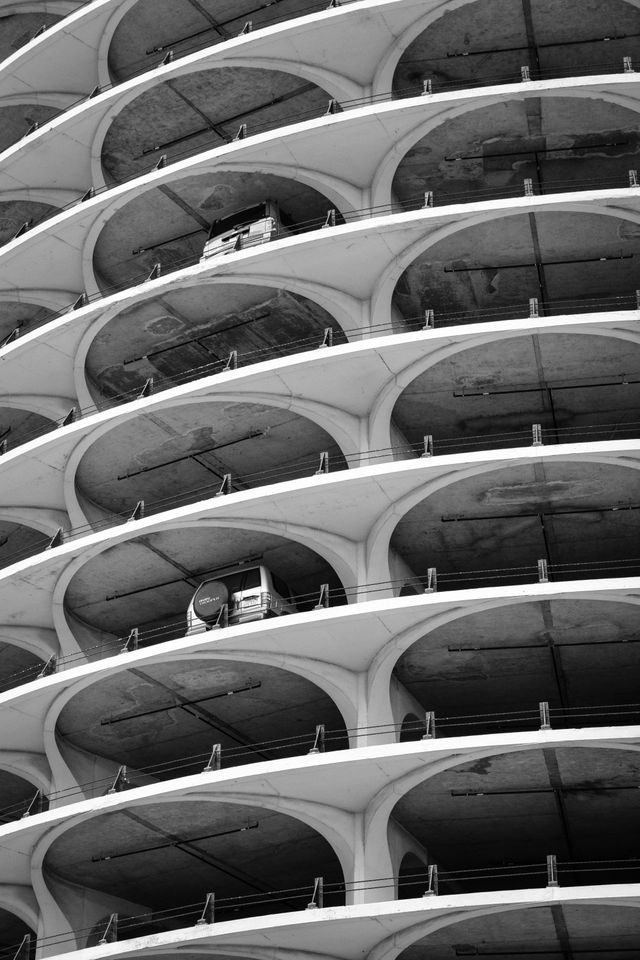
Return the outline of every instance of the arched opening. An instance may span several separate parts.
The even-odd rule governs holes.
[[[537,195],[569,191],[625,187],[629,185],[629,170],[638,167],[638,113],[602,99],[558,96],[544,96],[537,98],[516,98],[476,109],[471,108],[462,115],[446,120],[430,131],[405,154],[396,171],[392,190],[399,201],[409,201],[429,190],[433,192],[435,205],[480,201],[524,194],[524,180],[530,180],[533,193]]]
[[[135,396],[149,378],[153,378],[155,389],[172,386],[221,371],[235,350],[239,366],[318,348],[323,341],[326,329],[330,328],[335,342],[346,339],[338,324],[327,311],[309,299],[283,289],[227,283],[207,283],[167,290],[160,298],[140,301],[118,314],[96,334],[87,354],[86,369],[97,404],[128,395]]]
[[[31,783],[22,777],[5,770],[0,770],[0,824],[6,824],[19,819],[28,811],[33,800],[36,809],[29,812],[39,812],[47,807],[46,801],[43,803],[36,799],[37,788]],[[3,911],[0,910],[0,944],[2,936],[1,924]]]
[[[57,722],[58,745],[86,795],[103,796],[116,777],[95,775],[94,756],[127,768],[126,785],[133,787],[200,773],[209,765],[220,769],[305,755],[315,746],[317,725],[323,725],[325,733],[321,745],[326,751],[348,748],[345,724],[332,699],[318,686],[295,672],[259,663],[197,657],[147,665],[123,672],[86,687],[66,704]],[[221,747],[211,763],[214,744]]]
[[[417,717],[415,713],[408,713],[404,718],[401,725],[399,742],[408,742],[421,740],[425,730],[425,723]]]
[[[464,453],[493,447],[528,446],[534,441],[533,424],[540,425],[542,443],[547,444],[629,439],[639,434],[640,426],[636,415],[640,398],[640,344],[627,339],[552,330],[490,341],[455,353],[424,371],[409,384],[398,398],[393,413],[393,421],[411,444],[420,444],[425,433],[432,435],[435,454]]]
[[[423,895],[427,887],[427,868],[423,862],[413,853],[407,853],[402,859],[399,871],[398,886],[398,899],[402,900],[415,898]]]
[[[144,192],[113,213],[98,237],[94,251],[93,263],[95,272],[103,289],[119,288],[140,281],[149,274],[156,262],[165,272],[198,263],[203,256],[210,230],[217,223],[224,223],[247,211],[248,223],[263,224],[258,234],[250,234],[251,226],[244,242],[253,248],[274,240],[283,239],[322,225],[332,204],[319,191],[291,179],[253,171],[244,173],[223,171],[191,176]],[[207,255],[212,263],[234,251],[234,244],[229,244],[215,254]],[[268,200],[269,209],[261,214],[256,210]]]
[[[453,619],[417,640],[398,658],[393,675],[426,710],[434,712],[436,737],[495,734],[537,729],[540,725],[539,702],[549,702],[551,727],[564,728],[624,725],[640,721],[640,710],[634,681],[640,666],[640,645],[637,641],[637,612],[635,604],[583,597],[576,599],[538,599],[493,607]]]
[[[170,48],[176,56],[184,56],[193,52],[238,36],[247,22],[251,21],[253,31],[283,20],[317,11],[317,0],[279,0],[276,8],[270,3],[257,4],[252,0],[203,0],[196,4],[183,0],[140,0],[122,18],[113,36],[109,51],[109,69],[114,80],[121,81],[141,73],[156,65]]]
[[[556,855],[560,886],[637,882],[640,870],[629,844],[629,836],[635,831],[637,822],[636,784],[640,758],[637,752],[599,748],[538,749],[485,757],[452,767],[412,788],[395,806],[392,817],[427,850],[432,861],[438,864],[439,893],[460,893],[487,890],[538,888],[547,886],[547,855]]]
[[[530,300],[534,299],[540,316],[618,309],[635,309],[635,290],[640,284],[639,260],[636,255],[638,230],[636,223],[601,214],[545,211],[490,219],[462,231],[458,230],[428,248],[409,265],[398,281],[392,301],[406,319],[423,317],[426,309],[434,309],[436,326],[487,320],[527,318],[531,310]]]
[[[249,403],[216,403],[212,401],[187,404],[154,412],[151,416],[142,415],[115,428],[96,440],[81,460],[76,475],[77,491],[83,498],[109,511],[122,512],[133,508],[140,499],[144,500],[146,515],[215,496],[225,476],[230,476],[233,490],[246,490],[269,484],[311,476],[317,470],[321,451],[328,452],[331,469],[346,469],[346,461],[338,446],[328,433],[315,423],[289,410]]]
[[[601,903],[575,904],[559,902],[551,906],[547,905],[525,909],[487,910],[486,915],[444,924],[399,953],[398,960],[421,960],[427,953],[434,960],[449,960],[453,957],[499,957],[505,960],[519,960],[524,956],[543,956],[553,960],[563,960],[567,955],[580,956],[584,954],[604,955],[610,960],[628,960],[640,946],[640,919],[637,908],[616,903]]]
[[[520,82],[524,66],[532,79],[618,72],[623,70],[623,57],[639,58],[640,52],[640,10],[624,0],[613,0],[605,5],[595,0],[585,0],[578,6],[568,0],[534,0],[530,3],[514,3],[509,0],[482,0],[460,5],[434,21],[404,50],[396,69],[393,84],[395,92],[421,87],[424,81],[431,80],[435,92],[500,83]]]
[[[147,172],[164,155],[173,160],[212,149],[229,142],[237,135],[240,125],[245,123],[252,132],[263,131],[323,114],[330,98],[325,90],[293,74],[275,70],[241,67],[220,67],[177,76],[146,91],[122,109],[109,128],[102,148],[102,164],[106,179],[113,183]],[[146,34],[137,34],[139,40],[146,43]]]
[[[138,919],[119,923],[118,940],[193,925],[202,913],[208,892],[216,892],[216,920],[232,919],[302,910],[312,898],[314,876],[325,877],[325,904],[336,905],[344,902],[342,869],[331,845],[314,829],[292,816],[259,806],[213,801],[175,801],[141,806],[94,817],[67,830],[52,843],[44,862],[45,877],[53,891],[58,884],[72,883],[128,904]]]
[[[35,956],[35,932],[28,924],[9,909],[0,908],[0,947],[7,955],[14,955],[21,943],[27,935],[31,937],[31,947],[29,953],[29,960],[33,960]]]
[[[199,584],[214,577],[220,571],[262,565],[288,586],[296,610],[310,610],[318,601],[321,584],[329,582],[338,604],[343,596],[340,580],[328,562],[308,547],[279,535],[234,527],[219,527],[201,523],[193,526],[167,529],[117,544],[91,559],[76,573],[69,585],[65,598],[65,607],[79,643],[95,650],[96,636],[126,637],[134,626],[141,630],[140,645],[156,643],[184,635],[187,628],[187,610]]]
[[[21,523],[0,519],[0,569],[35,555],[45,549],[51,539],[47,534]]]
[[[538,581],[537,560],[547,561],[551,579],[559,580],[631,575],[640,568],[635,530],[640,518],[636,505],[636,471],[625,466],[574,458],[547,460],[540,471],[534,462],[477,472],[472,476],[443,486],[407,511],[391,536],[391,546],[417,575],[424,578],[429,568],[438,570],[438,590],[483,587]]]

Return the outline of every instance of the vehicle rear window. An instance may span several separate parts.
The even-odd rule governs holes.
[[[260,588],[261,580],[259,568],[252,568],[247,570],[242,570],[232,574],[225,575],[219,578],[224,583],[231,594],[250,589]]]

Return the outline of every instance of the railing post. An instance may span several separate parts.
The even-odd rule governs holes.
[[[537,561],[538,581],[540,583],[549,583],[548,561],[545,559],[540,559]]]
[[[423,79],[423,87],[421,95],[423,96],[432,95],[433,89],[432,79]]]
[[[319,346],[319,348],[332,347],[333,345],[333,329],[330,327],[326,327],[324,330],[323,340]]]
[[[47,550],[52,549],[59,546],[63,543],[63,530],[60,526],[54,534],[46,548]]]
[[[115,778],[111,786],[107,791],[107,795],[111,795],[116,793],[121,792],[129,787],[129,782],[127,778],[127,767],[124,765],[119,768]]]
[[[202,772],[213,772],[221,769],[221,743],[217,743],[213,745],[211,754],[207,763]]]
[[[539,302],[538,298],[529,298],[529,318],[531,319],[539,317]]]
[[[635,293],[636,303],[636,309],[640,309],[640,289],[636,289]]]
[[[639,187],[638,178],[638,171],[635,169],[631,169],[628,171],[629,183],[629,188]]]
[[[38,790],[25,811],[22,815],[22,819],[30,817],[32,815],[44,812],[48,807],[48,802],[46,797],[41,790]]]
[[[238,354],[237,350],[232,350],[229,355],[228,359],[224,368],[223,367],[223,372],[231,371],[237,369],[238,365]]]
[[[330,115],[340,113],[344,111],[340,104],[338,100],[333,98],[329,100],[327,109],[324,115]]]
[[[546,701],[540,701],[539,706],[540,730],[551,730],[549,703]]]
[[[421,740],[430,740],[436,738],[435,715],[435,711],[427,711],[425,714],[425,725],[426,731]]]
[[[329,608],[330,602],[330,591],[329,584],[326,583],[321,585],[320,590],[319,598],[313,609],[317,610]]]
[[[167,65],[172,62],[173,62],[174,58],[174,54],[173,50],[169,50],[161,62],[161,65]]]
[[[314,474],[315,475],[329,474],[329,455],[328,451],[321,451],[320,456],[319,465]]]
[[[433,435],[425,435],[423,438],[423,443],[424,449],[421,455],[422,458],[430,457],[434,455]]]
[[[430,567],[427,571],[427,585],[424,590],[424,593],[433,593],[437,592],[437,571],[435,567]]]
[[[523,182],[524,186],[524,197],[530,197],[534,196],[533,189],[533,182],[532,178],[525,178]]]
[[[37,680],[53,674],[56,672],[57,662],[56,656],[52,655],[49,659],[44,665],[41,671],[37,674]]]
[[[117,940],[118,913],[113,913],[110,917],[102,937],[97,944],[102,945],[109,943],[116,942]]]
[[[23,938],[13,959],[14,960],[29,960],[31,951],[31,934],[26,934]]]
[[[232,492],[231,481],[231,476],[233,476],[229,473],[224,475],[221,485],[218,491],[216,492],[215,497],[219,497],[227,495]]]
[[[145,282],[148,282],[157,279],[161,276],[161,264],[157,261],[153,266],[149,274],[146,278]]]
[[[3,347],[19,337],[19,327],[15,327],[2,341],[0,344],[1,347]]]
[[[127,639],[121,648],[119,653],[125,653],[138,649],[139,639],[139,628],[134,626],[131,630]]]
[[[521,66],[520,70],[521,74],[521,82],[531,81],[530,70],[530,66]]]
[[[146,380],[144,385],[142,389],[138,395],[137,399],[141,399],[150,396],[153,392],[154,383],[154,379],[155,378],[151,377]]]
[[[69,425],[74,422],[75,422],[77,414],[77,409],[74,405],[69,411],[63,419],[60,426],[65,426]]]
[[[423,208],[432,208],[434,205],[434,195],[433,191],[429,190],[424,192]]]
[[[145,504],[144,500],[139,500],[136,505],[132,513],[129,517],[127,522],[137,521],[144,518],[145,510]]]
[[[253,25],[251,20],[246,21],[242,29],[239,34],[239,36],[250,33],[253,29]]]
[[[309,749],[308,754],[313,755],[325,752],[325,724],[321,724],[316,726],[314,743],[313,746]]]
[[[211,629],[222,629],[228,627],[229,623],[229,606],[227,602],[221,606],[216,620]]]
[[[541,424],[532,424],[532,446],[540,446],[543,444],[542,437],[542,429]]]
[[[215,923],[215,893],[208,893],[206,899],[202,914],[195,924],[198,925],[203,925]]]
[[[422,897],[434,896],[438,896],[438,868],[436,864],[429,864],[427,870],[427,888]]]
[[[631,56],[623,56],[623,72],[627,73],[634,72],[632,60]]]
[[[324,223],[321,228],[322,229],[328,228],[336,226],[336,209],[332,208],[328,210],[326,218]]]
[[[429,309],[424,311],[424,325],[423,330],[433,330],[436,324],[436,313],[434,309],[430,307]]]
[[[546,859],[547,867],[547,887],[558,887],[557,859],[555,855],[548,855]]]
[[[246,123],[242,123],[239,128],[237,132],[233,138],[232,142],[236,142],[247,138],[247,133],[248,129]]]
[[[312,909],[323,908],[323,877],[316,877],[314,880],[314,887],[311,900],[306,907],[307,910]]]

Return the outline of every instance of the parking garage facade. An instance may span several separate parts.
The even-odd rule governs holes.
[[[319,960],[451,960],[466,957],[626,960],[640,952],[639,748],[640,382],[640,3],[624,0],[0,0],[0,960],[174,956],[262,960],[292,952]]]

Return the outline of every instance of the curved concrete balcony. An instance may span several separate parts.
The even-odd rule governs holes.
[[[0,869],[3,882],[32,887],[47,915],[41,947],[59,952],[62,941],[75,939],[79,948],[96,942],[114,905],[140,918],[126,937],[184,925],[185,912],[204,902],[214,868],[224,916],[225,894],[235,900],[235,915],[285,913],[305,906],[313,889],[310,865],[325,876],[330,901],[371,904],[414,895],[427,885],[427,864],[441,863],[441,892],[454,895],[545,885],[548,865],[536,862],[532,845],[549,844],[556,849],[564,884],[616,883],[616,869],[637,870],[637,861],[628,860],[625,826],[633,820],[638,727],[624,727],[512,734],[359,748],[337,754],[271,761],[236,770],[210,771],[61,806],[0,828],[6,854]],[[449,843],[447,867],[440,858],[445,849],[442,823],[465,833],[462,851]],[[152,866],[160,848],[175,861],[164,880]],[[501,841],[515,844],[509,867],[494,858]],[[617,820],[603,820],[602,808],[616,804]],[[183,876],[183,901],[177,902],[174,878]],[[75,885],[79,876],[92,898],[79,897]],[[563,793],[563,817],[555,806],[555,792]],[[431,811],[416,823],[415,807]],[[279,898],[274,883],[289,879]],[[26,851],[32,851],[32,871],[27,870]],[[273,830],[279,832],[278,846],[273,848]],[[594,843],[594,823],[599,823],[598,840]],[[584,762],[589,764],[590,779],[584,777]]]
[[[496,584],[527,584],[540,578],[536,559],[548,557],[552,576],[564,580],[634,576],[638,562],[635,541],[635,466],[638,441],[614,441],[607,443],[563,445],[448,456],[350,470],[345,473],[294,481],[188,504],[140,519],[97,520],[97,533],[89,525],[67,534],[61,545],[5,568],[0,584],[7,639],[15,632],[18,647],[23,626],[32,642],[51,645],[55,629],[62,655],[77,654],[140,628],[158,639],[168,627],[174,636],[183,633],[185,612],[195,585],[215,569],[260,556],[290,585],[302,611],[319,603],[321,584],[328,584],[338,604],[430,587],[428,568],[437,568],[440,588],[454,591],[492,588]],[[13,522],[32,523],[27,510],[12,513]]]
[[[476,316],[524,315],[530,311],[525,296],[540,297],[539,261],[546,263],[543,308],[562,313],[567,302],[575,312],[605,296],[605,307],[615,304],[621,288],[628,288],[633,303],[637,282],[633,250],[638,188],[450,206],[374,218],[277,241],[183,269],[111,295],[61,317],[4,348],[3,357],[10,360],[4,385],[7,396],[34,394],[42,399],[31,411],[55,420],[79,402],[84,407],[96,402],[83,363],[97,334],[113,316],[134,305],[186,289],[200,287],[190,308],[201,339],[230,321],[221,304],[207,329],[202,297],[211,302],[205,284],[231,284],[280,290],[313,304],[316,313],[305,320],[305,333],[333,321],[355,339],[391,326],[395,332],[415,328],[415,321],[424,321],[424,297],[418,290],[431,286],[428,305],[438,317],[453,311],[454,321]],[[40,236],[38,230],[6,248],[1,258],[8,282],[3,296],[12,299],[11,282],[25,281],[28,263],[50,240],[49,229]],[[81,276],[63,276],[70,264],[61,244],[43,267],[44,284],[81,284]],[[166,321],[157,328],[164,345],[179,344],[189,324],[172,321],[172,340],[165,342]],[[154,314],[147,311],[145,333],[138,341],[141,355],[152,351]],[[263,290],[233,306],[252,320]],[[454,252],[461,238],[481,252],[460,260]],[[503,263],[485,263],[499,256],[507,230],[510,250]],[[272,343],[287,342],[276,322]],[[111,347],[109,361],[130,362],[131,355],[117,357]],[[469,284],[458,284],[459,274],[470,273]],[[531,233],[532,215],[536,224],[535,251]],[[160,318],[167,318],[167,307],[161,307]],[[564,292],[565,300],[553,299]],[[20,298],[33,296],[28,290]]]
[[[90,948],[87,957],[92,960],[105,956],[141,957],[166,944],[171,949],[213,949],[258,957],[266,955],[265,939],[274,940],[286,950],[303,951],[312,936],[320,957],[335,956],[337,952],[351,960],[364,951],[376,957],[405,960],[426,946],[440,960],[455,951],[480,949],[485,943],[496,949],[506,947],[508,960],[515,960],[522,948],[555,950],[572,943],[610,950],[615,958],[622,960],[638,939],[636,915],[637,898],[636,885],[617,885],[520,891],[506,891],[501,895],[485,893],[328,909],[250,921],[226,921],[132,941]],[[557,930],[559,916],[567,923],[565,929]],[[70,957],[77,954],[57,952],[51,955]]]

